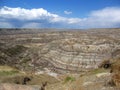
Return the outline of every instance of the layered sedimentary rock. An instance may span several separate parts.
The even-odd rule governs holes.
[[[14,33],[8,35],[3,35],[0,37],[2,42],[10,44],[11,43],[23,45],[26,47],[27,47],[31,50],[24,52],[29,54],[24,54],[24,58],[25,57],[29,56],[31,59],[31,61],[29,61],[29,66],[33,67],[35,64],[37,71],[40,71],[40,68],[45,69],[47,68],[48,70],[57,72],[61,73],[72,72],[77,72],[89,70],[95,68],[99,67],[98,66],[103,60],[108,59],[114,57],[114,56],[113,52],[119,49],[120,49],[120,29],[101,29],[99,30],[72,31],[65,31],[43,32],[33,33],[35,32],[30,33],[24,32],[25,33],[15,35]]]
[[[89,34],[80,34],[79,32],[79,37],[71,36],[71,37],[58,40],[56,40],[52,42],[47,45],[45,45],[43,49],[40,51],[47,51],[46,55],[45,53],[44,56],[44,60],[46,60],[52,63],[56,68],[60,69],[64,69],[72,71],[81,71],[88,70],[93,68],[97,68],[100,62],[101,62],[106,59],[108,59],[112,57],[111,53],[115,50],[119,48],[119,39],[116,43],[115,40],[112,38],[107,38],[110,36],[106,36],[109,34],[107,34],[103,37],[102,35],[98,36],[97,36],[94,34],[92,35],[88,33]]]

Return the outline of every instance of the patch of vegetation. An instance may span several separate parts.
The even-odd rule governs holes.
[[[14,71],[0,71],[0,76],[5,76],[14,75],[20,72],[16,70]]]
[[[75,77],[69,76],[67,76],[64,81],[64,83],[71,82],[75,81]]]
[[[102,68],[97,68],[99,69],[95,69],[91,71],[91,74],[96,74],[105,72],[108,71]]]
[[[0,66],[0,77],[2,77],[14,75],[20,73],[18,70],[8,66]]]

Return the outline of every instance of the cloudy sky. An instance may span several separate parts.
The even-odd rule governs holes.
[[[80,28],[78,29],[85,28],[116,28],[120,27],[120,0],[0,0],[0,28]]]

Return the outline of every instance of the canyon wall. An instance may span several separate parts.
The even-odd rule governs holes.
[[[120,50],[120,29],[94,29],[90,30],[79,30],[57,31],[41,30],[43,31],[37,30],[20,30],[22,31],[19,30],[14,33],[11,29],[11,31],[9,30],[6,31],[2,30],[0,32],[0,44],[6,44],[0,47],[3,48],[13,47],[16,45],[21,45],[28,49],[26,49],[26,50],[17,56],[15,57],[23,57],[21,58],[12,58],[14,61],[18,61],[15,64],[16,67],[24,69],[26,69],[22,67],[25,67],[23,63],[21,63],[24,58],[29,57],[30,60],[26,61],[26,65],[35,69],[35,71],[40,72],[41,70],[46,71],[61,73],[73,72],[78,72],[87,71],[96,68],[98,68],[98,65],[104,60],[109,59],[115,57],[115,51]],[[2,56],[4,52],[0,51]]]

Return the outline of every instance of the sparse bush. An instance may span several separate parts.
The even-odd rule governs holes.
[[[71,82],[75,81],[75,78],[71,76],[67,76],[64,81],[66,83],[70,81]]]

